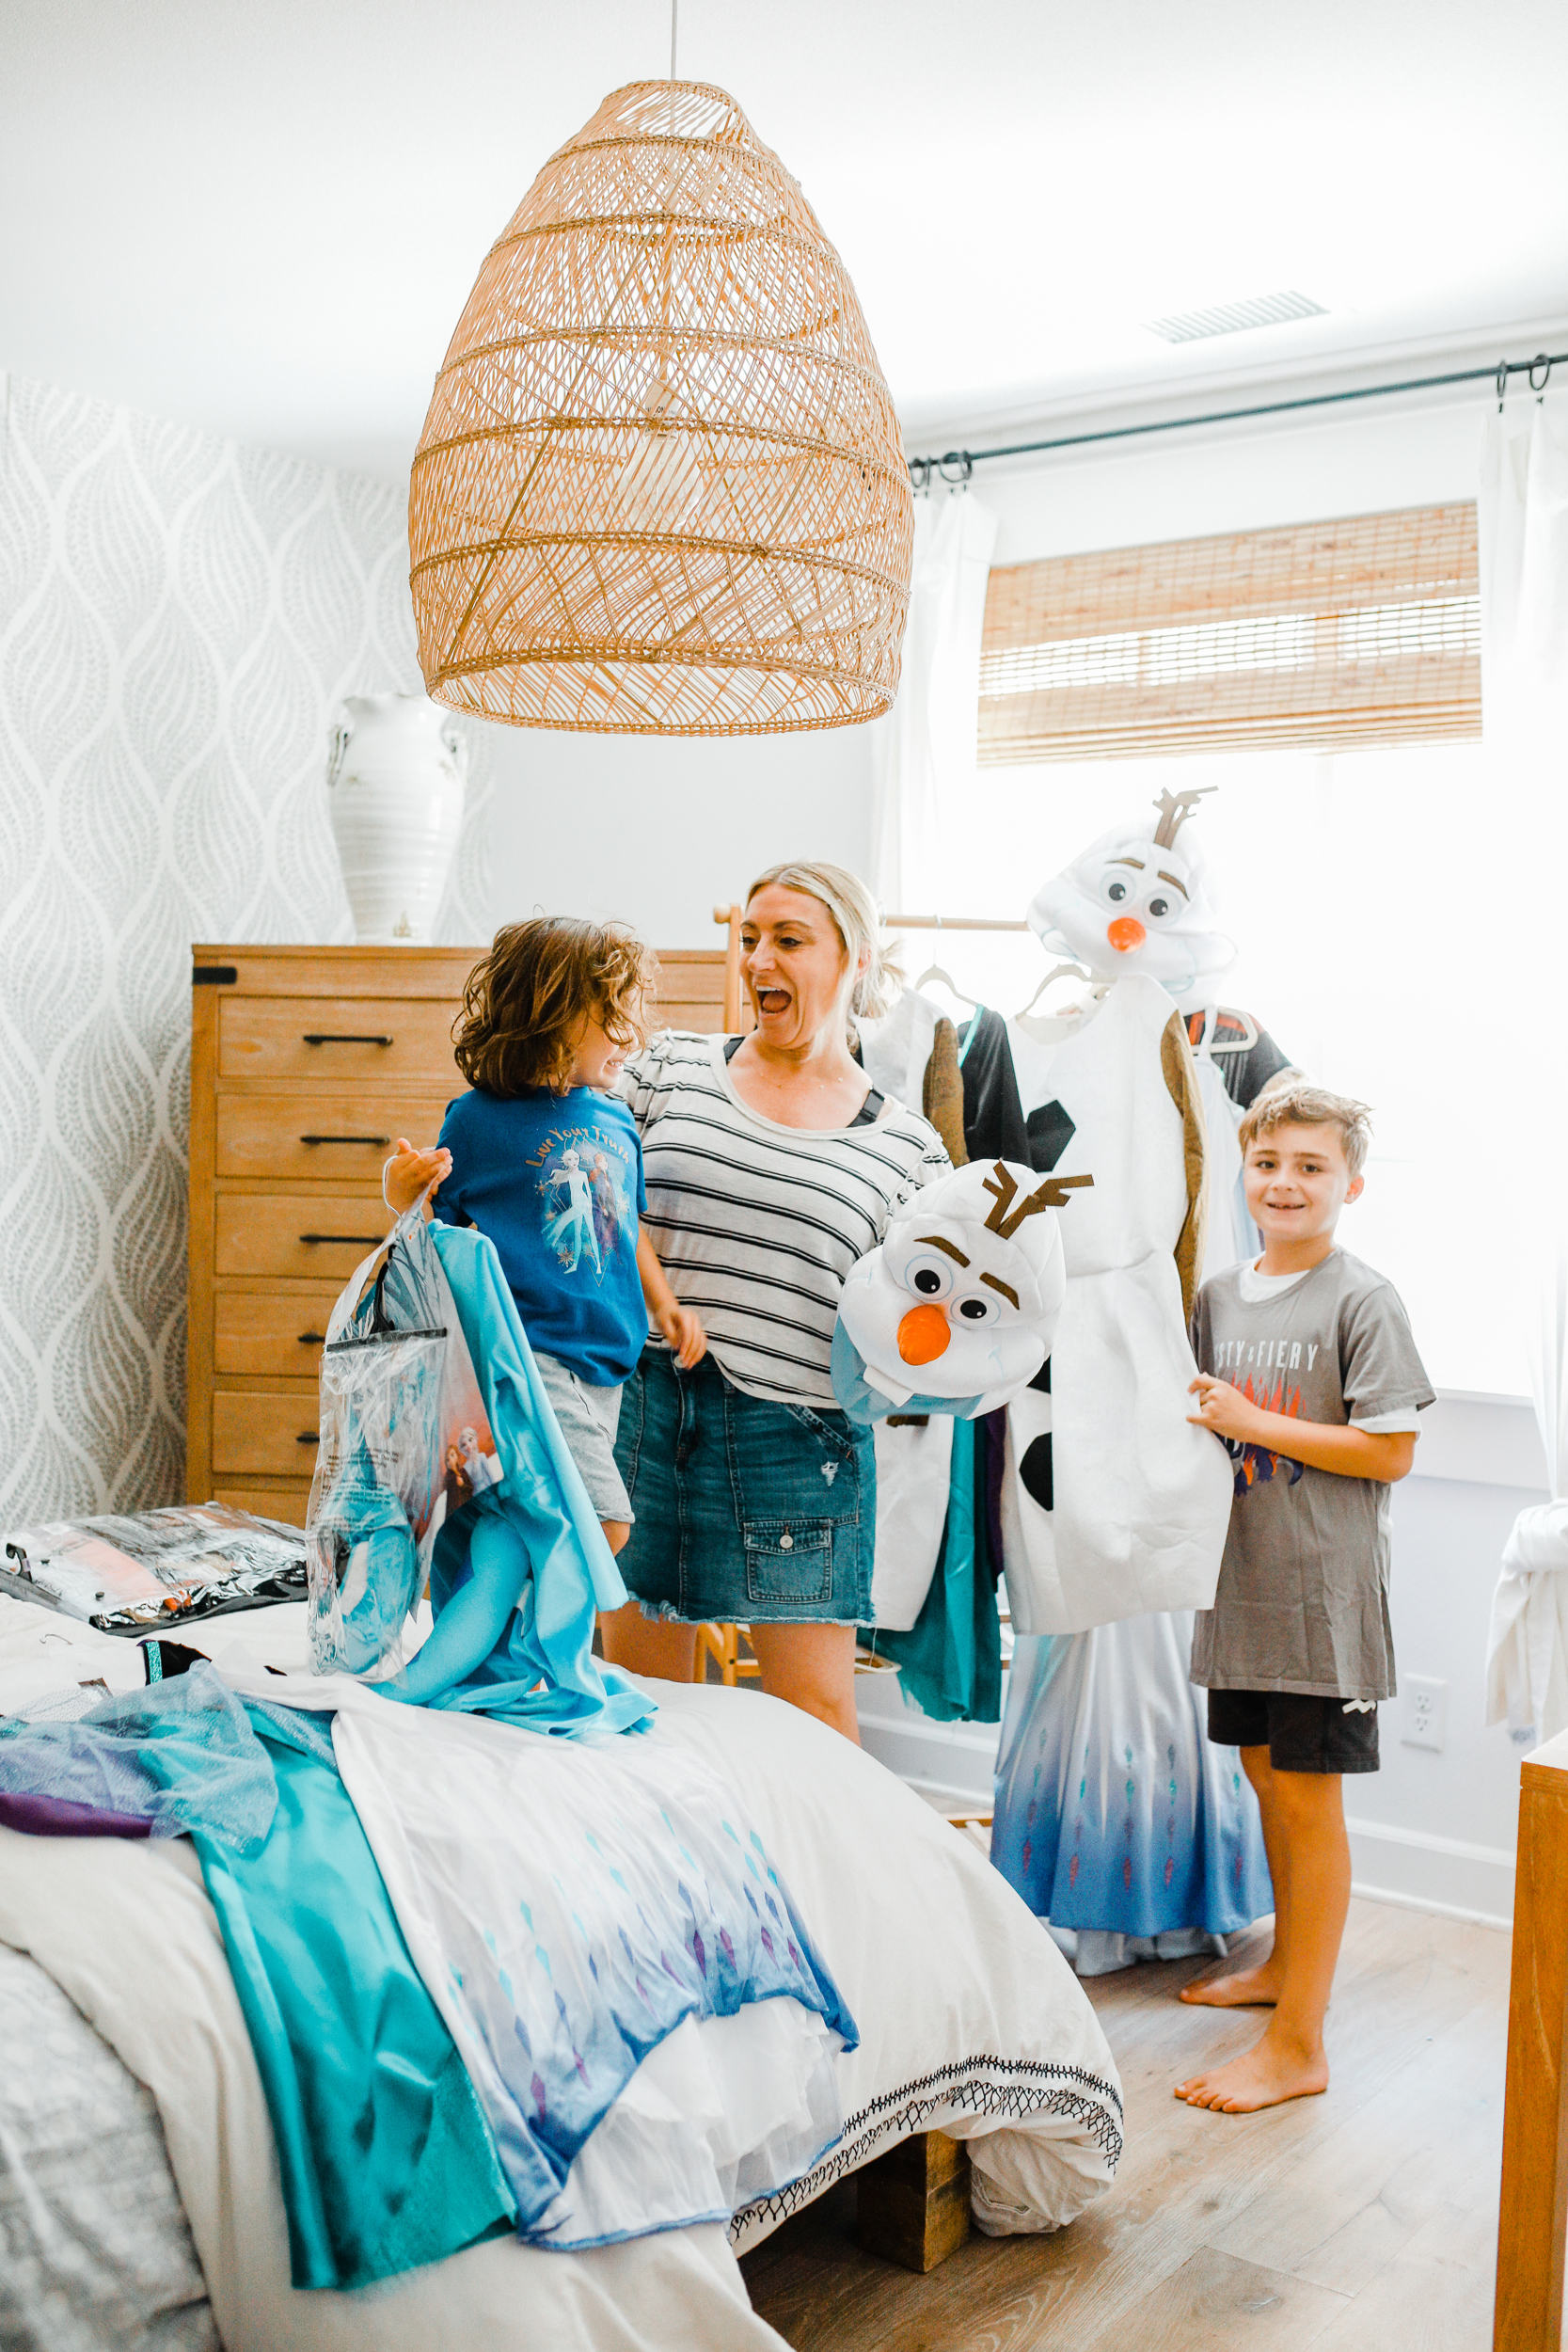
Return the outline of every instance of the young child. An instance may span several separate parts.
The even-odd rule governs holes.
[[[454,1058],[472,1089],[449,1104],[436,1148],[421,1151],[401,1136],[383,1174],[388,1205],[403,1213],[435,1185],[435,1214],[450,1223],[472,1223],[494,1242],[553,1409],[612,1550],[627,1542],[633,1515],[613,1454],[621,1395],[654,1324],[687,1370],[702,1359],[707,1344],[698,1315],[677,1303],[640,1220],[646,1208],[640,1139],[629,1110],[612,1090],[626,1055],[642,1041],[641,1013],[649,977],[647,950],[620,929],[547,916],[504,927],[467,980]]]
[[[1176,2096],[1195,2105],[1241,2113],[1327,2089],[1323,2026],[1348,1907],[1351,1871],[1340,1776],[1378,1769],[1377,1702],[1395,1692],[1388,1600],[1388,1486],[1411,1470],[1419,1410],[1434,1399],[1393,1286],[1336,1246],[1339,1212],[1361,1194],[1370,1127],[1366,1106],[1296,1080],[1260,1096],[1239,1125],[1247,1205],[1265,1241],[1262,1258],[1216,1277],[1200,1290],[1193,1314],[1195,1422],[1225,1439],[1235,1465],[1235,1497],[1213,1609],[1196,1616],[1191,1679],[1208,1690],[1208,1738],[1237,1746],[1259,1800],[1275,1899],[1275,1947],[1260,1966],[1187,1985],[1183,1999],[1218,2006],[1274,2005],[1261,2041],[1243,2056],[1177,2085]]]

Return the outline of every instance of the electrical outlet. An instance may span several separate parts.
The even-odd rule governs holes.
[[[1446,1719],[1448,1686],[1446,1680],[1405,1676],[1402,1678],[1404,1713],[1403,1743],[1439,1751],[1446,1745]]]

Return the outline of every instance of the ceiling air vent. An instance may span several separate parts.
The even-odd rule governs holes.
[[[1296,292],[1284,292],[1145,322],[1148,329],[1174,344],[1326,314],[1325,307]]]

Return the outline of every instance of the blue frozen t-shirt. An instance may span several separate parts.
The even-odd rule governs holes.
[[[472,1223],[494,1243],[529,1341],[594,1385],[621,1385],[630,1376],[647,1338],[647,1315],[635,1262],[639,1216],[647,1211],[640,1139],[628,1107],[619,1098],[576,1087],[563,1095],[542,1088],[507,1099],[475,1089],[449,1104],[438,1141],[452,1154],[452,1167],[435,1200],[436,1214],[447,1224]]]

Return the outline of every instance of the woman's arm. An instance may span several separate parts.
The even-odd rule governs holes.
[[[694,1311],[681,1306],[675,1298],[644,1227],[640,1220],[636,1262],[644,1299],[654,1324],[674,1352],[683,1369],[690,1370],[705,1354],[707,1342],[700,1319]]]
[[[1368,1432],[1353,1425],[1319,1424],[1258,1407],[1229,1383],[1200,1372],[1188,1390],[1198,1398],[1198,1410],[1187,1420],[1220,1436],[1256,1446],[1332,1473],[1390,1484],[1403,1478],[1412,1468],[1417,1437],[1413,1432]]]

